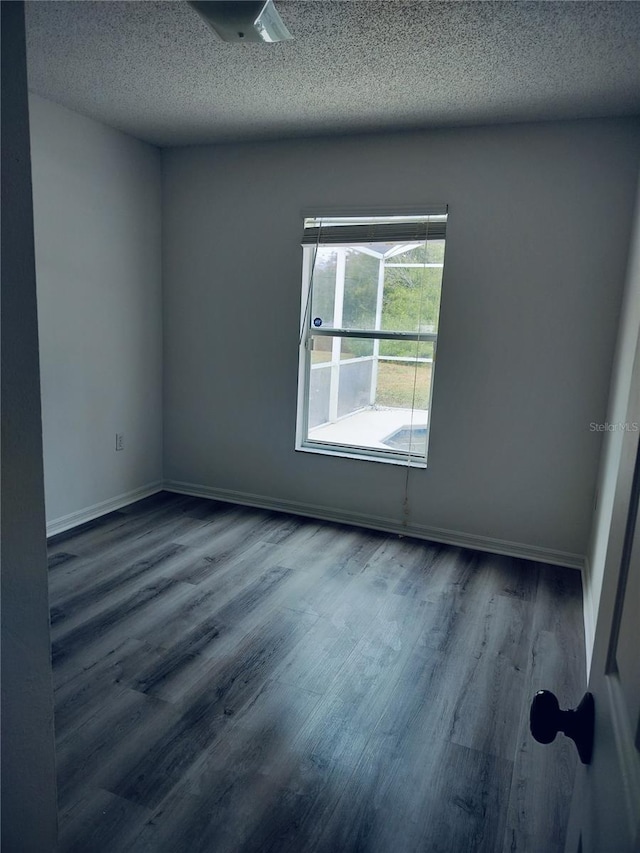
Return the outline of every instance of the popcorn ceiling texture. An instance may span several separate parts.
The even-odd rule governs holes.
[[[400,0],[276,0],[277,9],[296,40],[272,45],[221,42],[185,2],[91,2],[27,2],[27,31],[30,90],[158,146],[504,122],[640,114],[640,2],[404,2]]]

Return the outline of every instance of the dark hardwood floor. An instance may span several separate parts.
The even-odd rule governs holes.
[[[536,689],[552,688],[565,708],[577,705],[585,684],[580,577],[576,571],[259,510],[162,493],[49,541],[61,852],[236,853],[247,851],[407,853],[411,851],[553,853],[562,849],[576,762],[574,745],[562,736],[543,748],[528,734],[528,708]]]

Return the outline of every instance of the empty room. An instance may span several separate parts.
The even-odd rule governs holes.
[[[640,3],[357,0],[165,1],[2,2],[2,847],[9,853],[263,853],[436,853],[633,853],[640,843],[640,527],[637,523],[640,488]]]

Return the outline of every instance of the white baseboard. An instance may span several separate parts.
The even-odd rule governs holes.
[[[347,511],[342,511],[327,507],[284,500],[248,493],[165,479],[163,486],[164,490],[197,497],[211,498],[237,504],[282,511],[298,515],[347,524],[473,549],[581,570],[584,566],[584,559],[582,555],[455,531],[411,523],[405,524],[398,520]]]
[[[404,524],[399,520],[349,511],[341,511],[334,508],[267,497],[250,493],[210,487],[204,485],[171,480],[155,482],[51,521],[47,523],[47,537],[53,536],[164,490],[197,497],[211,498],[236,504],[286,512],[298,515],[373,529],[441,543],[583,570],[585,561],[582,555],[457,531],[412,523]],[[589,663],[595,627],[587,583],[583,584],[584,596],[585,644]]]
[[[163,490],[163,484],[158,481],[98,503],[83,509],[55,519],[47,523],[46,529],[47,537],[50,537],[97,518],[101,516],[159,492]]]
[[[596,613],[593,600],[591,593],[591,566],[587,556],[585,559],[585,567],[583,573],[583,608],[584,630],[587,682],[588,682],[595,638],[596,620]]]

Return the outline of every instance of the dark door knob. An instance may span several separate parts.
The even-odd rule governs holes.
[[[542,690],[536,693],[532,702],[530,712],[530,731],[535,740],[544,744],[552,743],[557,733],[561,731],[575,742],[582,764],[590,764],[593,745],[594,729],[594,701],[591,693],[586,693],[576,709],[564,711],[560,710],[558,701],[555,695],[550,691]]]

